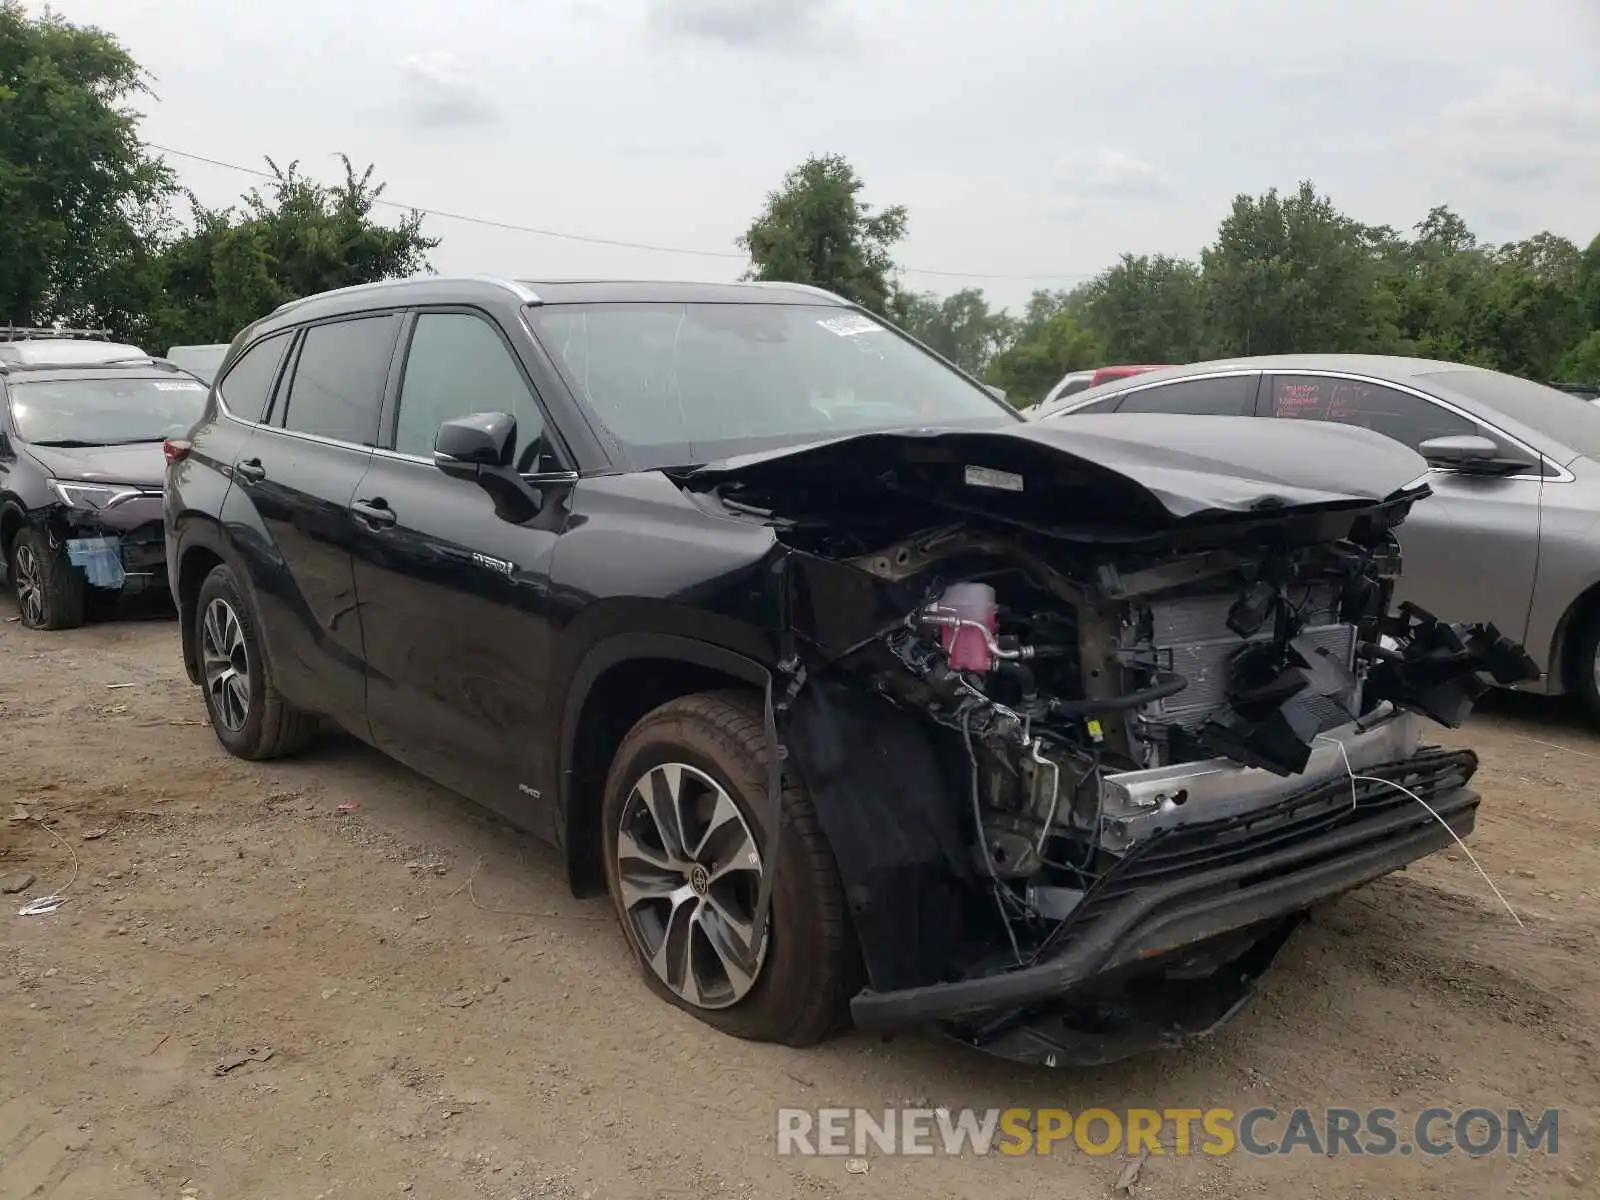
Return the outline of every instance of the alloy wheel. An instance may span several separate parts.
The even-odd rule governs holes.
[[[22,622],[31,627],[42,625],[45,619],[45,599],[39,563],[33,549],[24,543],[16,546],[12,567],[14,585]]]
[[[679,998],[701,1009],[727,1008],[745,998],[758,978],[770,939],[753,948],[754,912],[763,870],[761,854],[744,816],[723,787],[703,771],[683,763],[665,763],[651,768],[634,784],[622,808],[616,846],[619,898],[625,921],[654,974]]]
[[[215,719],[229,732],[236,733],[243,729],[250,712],[250,665],[243,627],[235,610],[226,600],[217,597],[207,606],[201,628],[202,670],[204,683]]]

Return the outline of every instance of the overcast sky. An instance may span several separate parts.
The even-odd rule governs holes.
[[[1036,286],[1069,286],[1129,251],[1193,254],[1210,239],[1232,196],[1310,179],[1359,219],[1409,228],[1436,202],[1455,206],[1481,236],[1502,241],[1547,228],[1585,242],[1600,228],[1600,0],[799,0],[57,0],[63,16],[113,30],[156,77],[144,137],[195,154],[258,167],[266,154],[331,179],[339,151],[375,165],[393,200],[541,229],[726,254],[782,174],[812,152],[842,152],[865,178],[870,203],[908,205],[911,231],[899,254],[910,285],[944,292],[972,284],[1015,306]],[[436,218],[429,219],[438,270],[554,277],[583,275],[728,279],[743,270],[743,259],[606,247]],[[181,179],[209,203],[227,202],[251,181],[237,173],[172,157]]]

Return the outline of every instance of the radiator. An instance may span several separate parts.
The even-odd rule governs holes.
[[[1225,703],[1231,656],[1248,643],[1226,627],[1227,615],[1235,596],[1201,596],[1152,603],[1152,642],[1171,663],[1171,668],[1189,681],[1186,689],[1143,710],[1153,721],[1193,728]],[[1316,649],[1328,654],[1347,669],[1353,669],[1357,635],[1353,625],[1335,622],[1331,595],[1310,597],[1300,611],[1308,623],[1300,636]],[[1334,700],[1328,701],[1330,724],[1338,724],[1349,717]],[[1247,641],[1254,642],[1270,640],[1270,628]],[[1355,695],[1339,698],[1353,703]]]

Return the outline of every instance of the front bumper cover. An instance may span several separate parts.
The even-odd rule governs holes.
[[[142,494],[112,508],[100,510],[73,509],[59,503],[30,513],[30,519],[47,533],[53,547],[59,547],[73,567],[83,571],[91,586],[129,593],[168,586],[160,496]]]
[[[1471,831],[1480,797],[1468,785],[1478,762],[1471,750],[1426,749],[1405,759],[1366,767],[1361,774],[1401,785],[1425,799],[1450,830],[1394,786],[1339,777],[1304,788],[1275,805],[1223,819],[1164,830],[1132,849],[1091,891],[1024,968],[891,992],[863,991],[850,1004],[856,1027],[875,1031],[937,1023],[966,1043],[1012,1058],[1049,1064],[1106,1062],[1202,1036],[1233,1015],[1249,998],[1259,978],[1307,909],[1423,858]]]

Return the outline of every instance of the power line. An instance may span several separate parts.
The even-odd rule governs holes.
[[[728,260],[745,260],[746,256],[737,252],[670,246],[586,235],[507,222],[387,199],[379,198],[374,203],[432,217],[506,231],[523,233],[586,244]],[[911,267],[901,267],[901,271],[910,274],[989,281],[1006,280],[1010,281],[1061,282],[1092,278],[1097,272],[1054,274],[993,274]],[[147,141],[146,149],[268,180],[275,180],[276,176],[269,172]]]

